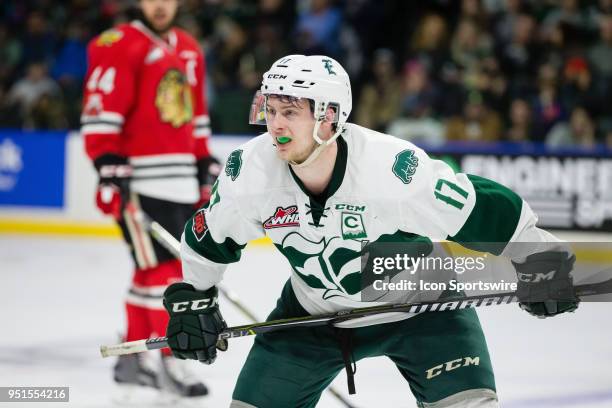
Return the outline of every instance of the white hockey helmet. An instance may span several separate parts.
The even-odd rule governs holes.
[[[347,120],[352,108],[352,96],[349,76],[342,66],[335,60],[326,56],[289,55],[274,62],[270,70],[263,74],[263,81],[260,89],[254,97],[249,118],[249,124],[266,125],[266,99],[268,95],[283,95],[312,100],[314,104],[314,117],[316,121],[313,137],[322,148],[332,143],[343,131],[343,125]],[[336,125],[336,131],[330,140],[324,141],[318,137],[318,129],[325,116],[328,107],[334,107],[335,115],[333,121]],[[321,150],[317,148],[317,153],[308,158],[304,165],[314,160]]]

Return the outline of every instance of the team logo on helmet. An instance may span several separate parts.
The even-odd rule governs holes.
[[[269,229],[285,227],[299,227],[299,218],[298,207],[294,205],[285,208],[278,207],[273,215],[266,220],[263,224],[263,229]]]
[[[333,71],[333,69],[332,60],[328,59],[323,59],[324,67],[328,72],[331,75],[337,75],[335,71]]]
[[[242,165],[242,157],[243,149],[237,149],[232,152],[229,156],[226,162],[225,168],[225,172],[228,177],[231,177],[232,181],[236,180],[240,173]]]
[[[155,101],[155,105],[159,112],[162,122],[170,124],[173,128],[178,128],[191,121],[193,116],[191,93],[185,76],[177,69],[169,69],[158,84]]]
[[[405,184],[408,184],[412,181],[412,177],[415,173],[418,165],[418,159],[415,155],[414,150],[406,149],[396,155],[395,161],[392,170],[395,175]]]

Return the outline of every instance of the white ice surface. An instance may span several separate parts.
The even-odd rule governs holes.
[[[125,246],[118,240],[29,237],[0,235],[0,386],[70,386],[70,403],[0,404],[9,407],[113,407],[112,397],[117,393],[111,378],[113,360],[100,358],[98,345],[115,343],[124,326],[123,297],[130,281],[131,263]],[[612,407],[612,305],[608,303],[583,303],[577,313],[540,321],[511,305],[483,309],[479,312],[493,361],[501,406],[505,408],[574,407]],[[245,251],[242,261],[227,270],[225,284],[240,294],[241,298],[263,319],[273,307],[288,274],[286,262],[271,248],[258,248]],[[394,366],[384,358],[360,360],[356,376],[357,394],[349,399],[358,407],[415,407],[415,402],[408,387]],[[213,392],[202,403],[202,407],[227,407],[237,375],[253,338],[232,339],[229,351],[221,354],[213,366],[193,364]],[[232,306],[222,301],[223,313],[230,326],[247,322]],[[320,402],[319,407],[342,407],[326,392]],[[345,374],[341,373],[333,385],[346,396]]]

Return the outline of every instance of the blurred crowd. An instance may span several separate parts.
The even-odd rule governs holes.
[[[261,131],[246,124],[251,100],[264,72],[277,58],[290,53],[327,54],[339,60],[351,75],[354,93],[353,122],[406,139],[436,145],[448,140],[487,141],[539,141],[554,146],[577,145],[588,148],[600,143],[612,145],[612,0],[440,0],[418,1],[392,0],[183,0],[178,24],[197,38],[205,51],[208,67],[208,96],[214,133],[256,133]],[[86,71],[86,42],[107,27],[130,20],[127,0],[1,0],[0,5],[0,127],[35,129],[78,128],[82,82]]]

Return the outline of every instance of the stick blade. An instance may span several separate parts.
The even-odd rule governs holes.
[[[122,343],[114,345],[104,345],[100,346],[100,352],[103,358],[113,356],[117,356],[137,353],[147,351],[146,339],[144,340],[140,340]]]

